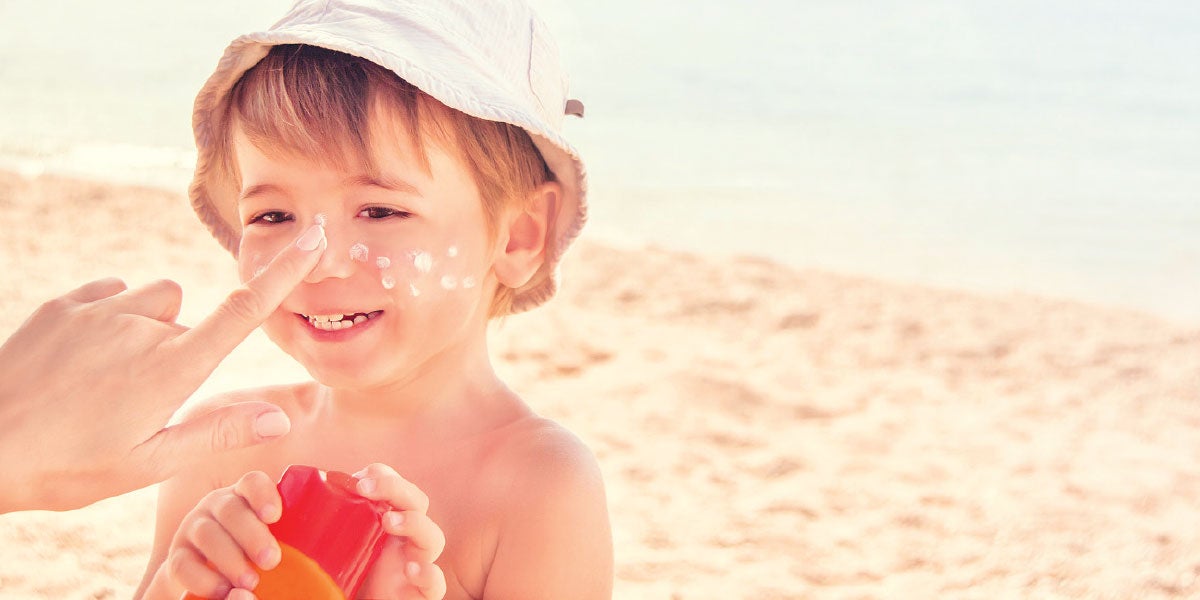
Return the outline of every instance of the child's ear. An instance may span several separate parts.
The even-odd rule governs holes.
[[[544,263],[548,228],[557,211],[562,192],[561,184],[552,181],[544,183],[536,188],[523,208],[505,211],[497,240],[498,254],[493,267],[499,283],[511,288],[518,288],[526,284]]]

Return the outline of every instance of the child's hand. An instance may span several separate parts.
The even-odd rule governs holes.
[[[387,502],[395,509],[385,514],[383,520],[385,530],[394,537],[388,539],[378,560],[369,575],[360,593],[360,597],[375,600],[440,600],[446,592],[445,576],[435,562],[445,546],[444,532],[426,515],[429,501],[426,495],[413,484],[400,477],[393,469],[384,464],[374,463],[354,475],[359,479],[358,492],[367,498]]]
[[[184,518],[172,542],[166,564],[169,576],[190,593],[206,598],[225,598],[233,589],[252,590],[260,579],[251,565],[251,561],[264,571],[273,568],[281,561],[281,549],[267,526],[281,518],[282,502],[275,484],[268,475],[259,470],[245,474],[234,486],[213,490]]]

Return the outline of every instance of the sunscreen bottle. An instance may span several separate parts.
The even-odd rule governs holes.
[[[281,547],[281,561],[275,568],[267,571],[255,568],[261,579],[253,592],[261,600],[347,600],[355,597],[372,565],[379,555],[387,536],[382,527],[381,517],[389,508],[386,503],[366,499],[355,492],[356,479],[344,473],[333,471],[325,472],[310,466],[292,465],[286,469],[277,486],[282,500],[282,517],[269,527]],[[184,600],[201,600],[197,596],[186,594]]]

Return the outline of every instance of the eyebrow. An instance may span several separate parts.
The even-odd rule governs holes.
[[[419,189],[414,185],[406,181],[385,176],[375,177],[368,175],[357,175],[345,179],[342,183],[345,187],[355,186],[378,187],[389,191],[398,192],[420,197],[422,195]]]
[[[283,190],[279,186],[272,184],[256,184],[245,189],[239,196],[239,202],[254,197],[273,193],[282,194]]]
[[[406,181],[387,177],[374,177],[367,175],[356,175],[343,180],[342,187],[376,187],[390,191],[402,193],[418,197],[422,196],[420,190],[414,185]],[[246,189],[239,195],[239,201],[243,201],[249,198],[270,194],[284,194],[285,192],[280,186],[270,183],[252,185]]]

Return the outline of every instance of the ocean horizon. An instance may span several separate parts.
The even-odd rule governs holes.
[[[588,107],[585,119],[568,121],[566,131],[589,164],[591,216],[587,234],[621,243],[648,244],[706,254],[761,255],[790,265],[984,292],[1024,292],[1142,310],[1178,322],[1200,325],[1200,64],[1200,6],[1179,0],[1131,3],[1004,2],[757,2],[755,10],[718,1],[585,3],[579,0],[534,1],[556,35],[572,77],[572,92]],[[0,167],[30,175],[49,172],[186,191],[194,158],[190,126],[191,99],[235,35],[267,27],[287,9],[288,0],[169,5],[140,0],[105,2],[0,3]]]

